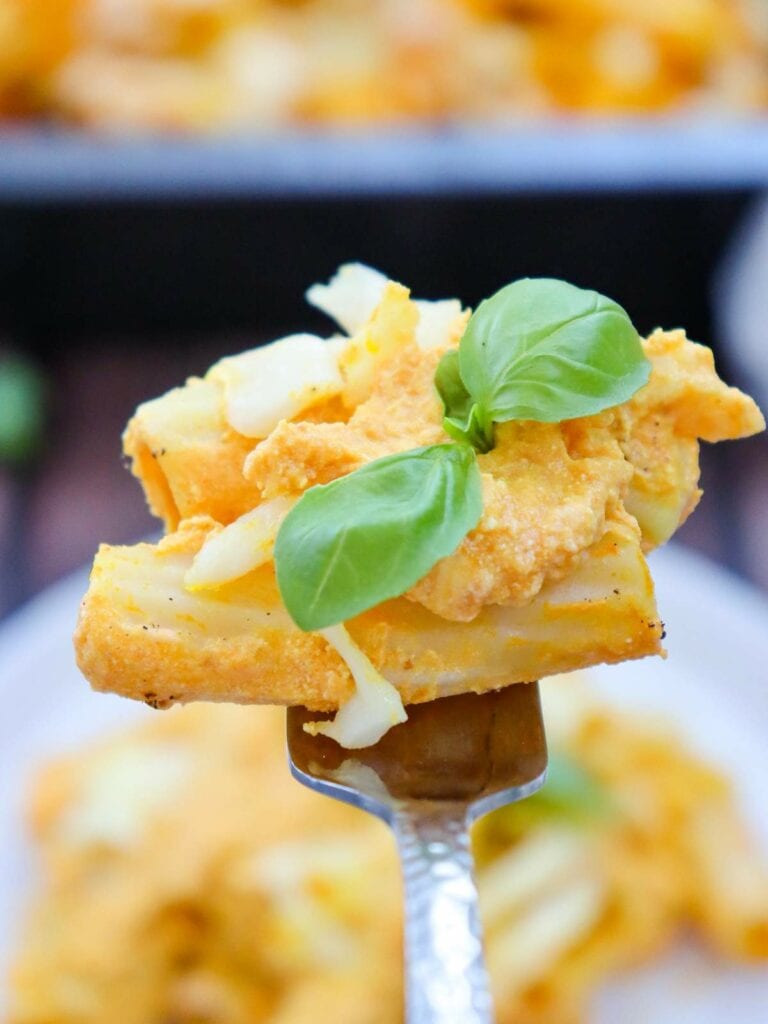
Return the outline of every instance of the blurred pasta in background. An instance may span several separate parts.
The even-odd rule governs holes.
[[[397,1024],[401,1019],[401,908],[395,854],[383,825],[339,803],[322,799],[290,780],[284,762],[282,715],[278,709],[198,705],[163,714],[121,736],[50,764],[35,784],[30,818],[42,856],[42,884],[13,970],[9,1024],[112,1024],[118,1006],[120,1024],[309,1024],[319,1018],[339,1024]],[[768,961],[768,863],[749,838],[729,785],[719,772],[688,753],[669,727],[607,709],[573,678],[544,686],[545,710],[552,749],[550,777],[541,794],[481,819],[474,833],[484,923],[499,1024],[574,1024],[585,1021],[595,988],[619,971],[658,955],[688,929],[716,956],[741,961]]]
[[[0,0],[0,114],[10,117],[42,117],[104,129],[200,132],[263,129],[280,124],[385,122],[409,119],[450,120],[519,118],[568,111],[618,113],[672,110],[749,112],[763,109],[768,101],[768,13],[758,0],[449,0]]]

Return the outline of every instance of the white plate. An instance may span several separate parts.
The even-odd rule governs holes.
[[[673,546],[652,557],[660,607],[668,629],[669,660],[650,659],[592,673],[601,691],[615,703],[672,717],[691,745],[725,767],[735,779],[743,805],[768,856],[768,759],[765,752],[768,729],[768,599],[699,557]],[[79,600],[87,581],[83,573],[57,584],[0,629],[0,895],[0,971],[4,971],[33,871],[21,819],[24,791],[35,765],[42,759],[104,731],[154,713],[127,700],[92,694],[74,666],[70,639]],[[709,964],[692,950],[683,949],[651,968],[631,974],[600,995],[594,1020],[601,1024],[751,1024],[768,1019],[768,971]]]

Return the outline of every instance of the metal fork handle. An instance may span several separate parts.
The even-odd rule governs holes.
[[[464,805],[455,810],[448,808],[426,813],[421,809],[402,809],[396,813],[392,822],[401,860],[405,894],[406,1004],[408,1024],[491,1024],[493,1017],[489,980],[484,958],[466,810]]]

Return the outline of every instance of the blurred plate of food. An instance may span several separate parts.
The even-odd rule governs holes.
[[[664,111],[760,113],[768,101],[767,40],[764,8],[757,0],[676,0],[639,5],[620,0],[378,0],[62,0],[3,0],[0,10],[0,99],[6,117],[38,118],[83,125],[98,131],[214,132],[262,129],[285,124],[384,124],[411,120],[435,122],[545,116],[564,112],[630,114]]]
[[[57,585],[5,624],[0,641],[4,714],[0,731],[0,958],[15,963],[13,1024],[112,1020],[118,1004],[125,1024],[156,1021],[287,1024],[313,1020],[321,1001],[327,1018],[357,1024],[393,1024],[400,1019],[400,919],[395,860],[383,827],[346,807],[321,800],[290,781],[285,764],[280,712],[273,709],[198,706],[162,714],[89,691],[73,665],[70,636],[86,577],[79,575]],[[768,604],[762,596],[694,554],[673,546],[653,556],[660,601],[667,622],[669,659],[631,663],[544,685],[553,774],[542,797],[483,819],[475,835],[490,961],[501,1022],[625,1021],[629,1024],[752,1023],[768,995],[768,821],[763,796],[768,780],[764,749],[768,704],[762,676],[768,653]]]
[[[639,5],[620,0],[532,0],[514,4],[496,0],[82,0],[0,0],[0,198],[92,197],[143,194],[313,194],[380,191],[415,192],[597,187],[614,188],[752,186],[765,184],[768,150],[764,116],[768,103],[768,23],[759,0],[680,0]]]

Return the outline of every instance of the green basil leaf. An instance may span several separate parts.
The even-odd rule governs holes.
[[[435,385],[444,407],[446,416],[459,421],[466,421],[474,403],[461,377],[459,367],[459,354],[456,348],[445,353],[438,364],[435,374]]]
[[[43,439],[44,417],[44,385],[42,377],[30,363],[18,356],[0,357],[0,462],[20,465],[32,459],[39,451]]]
[[[437,561],[453,552],[470,529],[475,527],[482,513],[481,477],[473,449],[465,445],[444,444],[415,449],[376,460],[333,482],[308,489],[282,522],[275,546],[277,581],[285,606],[299,627],[308,631],[323,628],[346,620],[386,600],[401,595],[426,574]]]
[[[507,841],[545,823],[556,821],[583,828],[600,825],[616,817],[619,809],[609,790],[571,756],[561,751],[550,752],[545,784],[538,792],[524,801],[510,805],[495,812],[487,819],[487,826],[492,838]]]
[[[593,291],[584,290],[559,280],[542,278],[517,280],[480,304],[470,320],[459,347],[460,374],[466,388],[487,419],[499,422],[521,419],[555,422],[590,415],[628,400],[648,379],[650,368],[637,333],[625,311],[617,303]]]
[[[448,435],[459,441],[469,444],[480,452],[489,452],[493,446],[493,422],[483,418],[481,407],[473,401],[462,380],[459,367],[459,350],[451,350],[442,357],[435,374],[435,385],[444,407],[443,427]]]
[[[581,766],[575,759],[563,752],[555,752],[549,758],[546,780],[541,790],[535,795],[542,809],[554,815],[584,820],[605,818],[613,812],[614,808],[608,791],[595,777]]]

